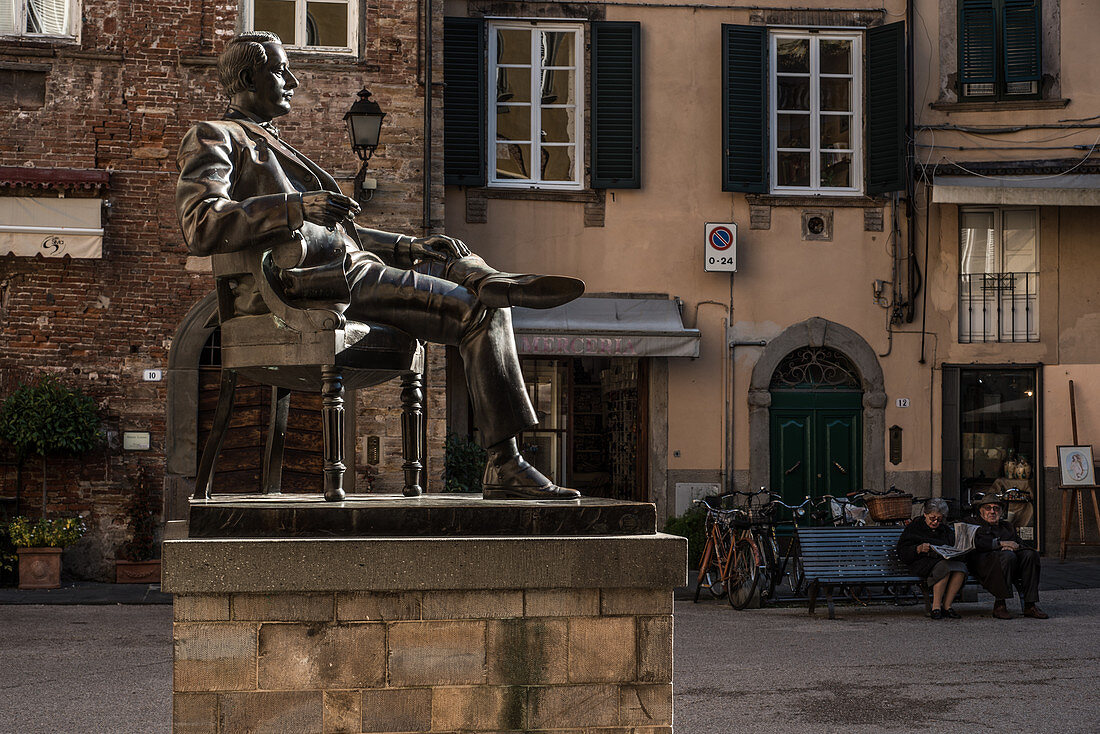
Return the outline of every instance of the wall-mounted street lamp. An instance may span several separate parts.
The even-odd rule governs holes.
[[[379,143],[382,121],[386,115],[375,101],[370,99],[372,92],[363,88],[358,94],[358,98],[344,116],[353,149],[363,163],[354,181],[355,198],[361,202],[370,200],[378,183],[373,179],[366,179],[367,164]]]

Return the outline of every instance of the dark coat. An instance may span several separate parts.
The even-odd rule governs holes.
[[[999,541],[1013,541],[1022,545],[1021,539],[1012,523],[1003,519],[992,525],[983,520],[979,515],[966,520],[978,526],[974,539],[975,551],[981,553],[994,551]]]
[[[954,526],[944,520],[936,530],[929,528],[922,516],[915,519],[907,526],[899,538],[897,546],[898,557],[915,575],[925,578],[932,574],[932,570],[942,559],[938,554],[932,553],[921,554],[917,552],[917,547],[925,542],[934,545],[953,545],[955,541]]]

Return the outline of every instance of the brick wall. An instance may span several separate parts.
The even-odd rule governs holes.
[[[105,449],[79,459],[52,462],[48,478],[49,514],[86,513],[93,534],[66,555],[66,568],[86,577],[109,578],[114,549],[125,538],[128,473],[137,463],[164,466],[166,383],[143,382],[143,369],[165,368],[173,334],[186,311],[213,287],[207,268],[189,259],[174,215],[175,153],[182,135],[194,121],[219,116],[225,105],[214,76],[213,59],[238,26],[236,1],[182,0],[166,3],[84,2],[80,43],[0,41],[0,68],[46,70],[45,96],[36,102],[0,97],[0,165],[111,170],[102,260],[83,261],[0,257],[0,399],[35,372],[51,372],[95,397],[113,439]],[[340,120],[360,88],[368,87],[388,115],[372,169],[380,188],[359,222],[379,228],[422,233],[423,89],[416,4],[367,1],[363,13],[363,54],[356,60],[291,55],[302,84],[293,112],[279,124],[286,138],[348,185],[358,167]],[[361,433],[381,433],[386,447],[378,489],[400,488],[396,389],[359,399]],[[440,472],[443,405],[442,351],[434,350],[429,375],[429,428],[432,474]],[[116,437],[125,430],[150,431],[151,451],[122,453]],[[442,223],[441,159],[433,158],[432,226]],[[24,500],[39,491],[40,469],[32,462],[25,475]],[[15,496],[14,469],[2,465],[1,496]],[[436,88],[435,153],[441,155],[441,91]],[[29,195],[26,190],[0,187],[0,195]],[[442,51],[441,23],[436,26],[436,51]],[[36,502],[23,502],[22,512],[35,513]],[[35,190],[32,195],[55,196],[54,190]]]

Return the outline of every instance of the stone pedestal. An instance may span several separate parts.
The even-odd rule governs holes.
[[[537,534],[539,522],[525,524],[527,535],[432,536],[434,524],[426,516],[469,518],[468,512],[509,512],[510,503],[488,503],[448,497],[453,512],[439,512],[439,498],[397,499],[373,507],[425,515],[405,528],[421,527],[421,537],[350,537],[190,538],[165,542],[163,589],[175,594],[173,731],[178,734],[387,732],[554,732],[558,734],[671,734],[673,587],[686,581],[686,540],[653,532],[650,506],[587,500],[571,505],[578,517],[555,516],[578,533],[570,537]],[[637,507],[635,534],[602,534],[607,525],[579,519],[583,513],[622,518]],[[365,503],[342,502],[351,512],[363,512]],[[537,514],[540,503],[526,503],[525,512]],[[346,526],[372,522],[343,518]]]

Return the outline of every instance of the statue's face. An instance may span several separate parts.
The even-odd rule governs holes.
[[[264,47],[267,53],[267,63],[261,68],[253,70],[252,86],[247,101],[248,111],[266,121],[286,114],[290,111],[292,92],[300,84],[288,66],[288,59],[282,45],[277,43],[265,43]]]

